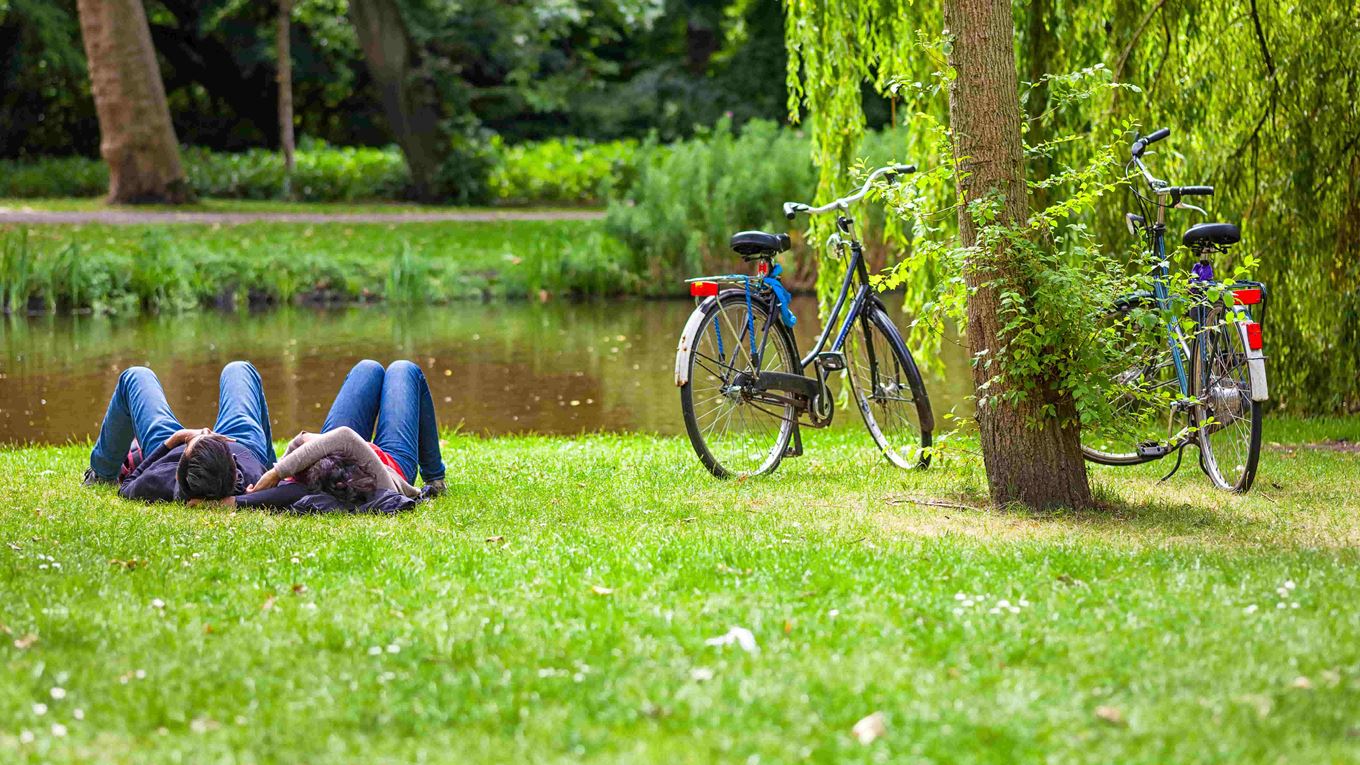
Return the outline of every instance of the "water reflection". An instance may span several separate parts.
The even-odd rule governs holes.
[[[442,425],[487,434],[530,432],[569,434],[595,430],[632,430],[675,434],[684,433],[673,378],[676,339],[693,304],[687,301],[623,301],[588,303],[470,303],[432,308],[361,307],[327,311],[288,309],[268,312],[127,318],[57,317],[11,320],[0,324],[0,443],[57,443],[93,437],[120,370],[141,363],[158,371],[177,414],[188,425],[209,424],[216,409],[216,376],[225,362],[243,357],[257,364],[265,381],[276,437],[319,426],[345,373],[356,360],[412,358],[427,371]],[[956,345],[945,343],[946,374],[927,379],[938,416],[967,394],[966,356]],[[807,298],[797,300],[800,350],[813,342],[815,305]],[[853,420],[854,412],[841,412],[838,419]]]

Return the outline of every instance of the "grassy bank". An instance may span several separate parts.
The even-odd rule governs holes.
[[[153,310],[170,311],[246,303],[382,300],[423,303],[475,297],[537,295],[541,289],[557,294],[607,295],[635,290],[637,284],[620,248],[604,235],[599,222],[570,220],[353,224],[254,223],[243,225],[61,225],[0,228],[0,302],[12,310],[90,310],[119,313]]]
[[[450,494],[401,518],[295,517],[131,504],[77,486],[84,446],[0,452],[0,631],[0,760],[24,762],[634,761],[1216,762],[1341,761],[1360,757],[1360,526],[1355,453],[1275,446],[1265,456],[1258,492],[1242,498],[1213,492],[1193,469],[1159,486],[1157,468],[1097,471],[1106,512],[1040,514],[975,508],[983,483],[979,465],[959,458],[923,474],[890,470],[857,431],[808,434],[808,454],[769,478],[724,484],[705,477],[684,441],[646,437],[447,439]],[[1267,438],[1282,444],[1360,436],[1360,420],[1270,421]],[[855,721],[881,711],[887,734],[867,746],[850,737]],[[752,630],[759,651],[705,644],[735,625]]]

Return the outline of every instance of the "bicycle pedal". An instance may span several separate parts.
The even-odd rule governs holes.
[[[1172,447],[1156,442],[1144,442],[1137,445],[1137,452],[1140,457],[1149,458],[1158,458],[1163,457],[1170,453]]]
[[[846,363],[844,354],[838,351],[826,351],[818,354],[816,361],[820,368],[827,371],[839,371],[846,369]]]

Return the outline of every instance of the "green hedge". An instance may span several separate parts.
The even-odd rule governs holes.
[[[636,141],[594,143],[570,137],[514,146],[493,145],[496,164],[490,179],[494,201],[509,204],[579,205],[599,202],[606,187],[631,177],[638,146]],[[338,147],[308,140],[297,150],[292,197],[303,202],[346,202],[402,199],[409,182],[409,172],[398,148]],[[189,146],[181,155],[190,184],[201,197],[239,199],[277,199],[282,196],[284,173],[282,158],[277,152],[255,149],[237,153],[218,153]],[[0,161],[0,198],[89,197],[105,194],[108,184],[107,168],[101,160],[81,157],[64,157],[27,161]]]

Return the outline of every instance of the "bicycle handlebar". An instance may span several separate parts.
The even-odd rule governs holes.
[[[898,164],[879,168],[870,174],[861,188],[856,192],[819,207],[814,207],[804,203],[792,202],[785,202],[782,209],[787,220],[794,220],[799,213],[804,213],[809,215],[820,214],[836,210],[843,210],[862,199],[869,191],[876,179],[887,174],[889,183],[894,182],[899,174],[904,175],[914,173],[917,169],[915,165]]]
[[[1172,200],[1172,206],[1177,206],[1181,198],[1187,196],[1213,196],[1214,186],[1173,186],[1153,176],[1142,161],[1142,154],[1148,146],[1169,137],[1171,131],[1167,128],[1161,128],[1148,135],[1137,138],[1130,146],[1131,162],[1140,171],[1153,193],[1159,195],[1169,195]]]
[[[1130,148],[1131,156],[1136,158],[1141,157],[1147,146],[1169,137],[1170,133],[1169,128],[1161,128],[1148,135],[1136,139]]]
[[[1214,193],[1214,186],[1174,186],[1165,188],[1165,192],[1177,197],[1184,196],[1212,196]]]

